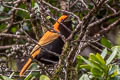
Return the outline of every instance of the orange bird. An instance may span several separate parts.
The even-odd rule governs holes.
[[[55,64],[52,62],[57,62],[59,59],[59,57],[53,54],[49,54],[51,53],[43,49],[39,48],[39,45],[40,45],[44,48],[50,51],[55,52],[55,53],[60,55],[62,51],[62,49],[64,45],[64,43],[62,39],[58,33],[54,32],[53,31],[53,30],[49,30],[51,31],[47,31],[42,37],[39,41],[38,43],[40,44],[38,45],[36,45],[33,49],[31,53],[31,57],[31,58],[30,58],[28,60],[21,70],[19,74],[19,76],[22,76],[26,70],[27,70],[30,65],[32,61],[32,59],[30,59],[33,58],[34,58],[41,62],[45,64]],[[72,30],[72,22],[71,20],[67,21],[68,16],[66,15],[62,15],[53,26],[53,27],[55,31],[59,32],[67,38],[70,34],[70,33],[63,25],[59,24],[62,23],[68,28],[71,30]]]

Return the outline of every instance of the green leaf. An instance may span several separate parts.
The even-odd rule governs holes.
[[[107,54],[107,48],[106,48],[102,51],[101,55],[103,59],[104,59]]]
[[[108,75],[112,75],[113,74],[115,69],[116,69],[116,66],[114,64],[113,67],[110,63],[109,68],[109,70]]]
[[[96,57],[98,56],[94,56],[96,55],[92,53],[91,52],[89,60],[97,63],[102,64],[102,62]]]
[[[102,57],[100,56],[100,54],[97,53],[96,56],[94,55],[94,59],[93,58],[90,61],[96,67],[92,67],[100,70],[99,70],[104,72],[107,73],[108,70],[108,67],[105,65],[105,62],[104,59],[102,59]],[[93,57],[93,56],[92,57]]]
[[[92,67],[91,71],[93,75],[93,76],[98,77],[102,77],[103,73],[103,71],[102,73],[99,69],[93,68]]]
[[[105,60],[101,57],[103,56],[99,56],[101,55],[97,53],[96,56],[99,61],[101,64],[100,66],[107,75],[108,69],[108,65],[107,67]]]
[[[15,73],[16,72],[12,72],[12,74],[8,77],[11,78],[12,78],[12,77]]]
[[[117,58],[120,59],[120,46],[118,46],[118,49]]]
[[[5,24],[0,24],[0,32],[4,30],[5,29],[7,25]]]
[[[102,65],[95,61],[90,61],[92,65],[93,64],[95,66],[90,68],[95,68],[100,70],[103,71],[104,71],[104,68],[101,66]]]
[[[88,8],[91,9],[93,8],[93,5],[88,5]]]
[[[51,17],[49,16],[45,17],[49,20]]]
[[[32,72],[30,72],[24,80],[30,80],[30,79],[32,76]]]
[[[26,5],[23,3],[22,3],[18,6],[21,8],[26,9]]]
[[[87,74],[83,74],[79,79],[80,80],[90,80],[88,75]]]
[[[106,67],[104,59],[102,59],[102,58],[97,52],[96,57],[94,54],[90,54],[90,62],[98,69],[105,70]]]
[[[84,65],[80,65],[79,68],[84,68],[90,70],[91,67],[89,65],[85,64]]]
[[[35,5],[35,0],[32,0],[32,7],[36,6]]]
[[[93,67],[95,67],[90,61],[81,56],[81,59],[90,66]]]
[[[25,19],[29,19],[30,18],[29,13],[24,11],[18,10],[17,13],[18,20],[21,20],[25,18]],[[25,9],[27,9],[25,4],[20,4],[20,6],[18,7]],[[19,17],[18,18],[18,16],[19,16]]]
[[[0,80],[14,80],[12,79],[11,79],[8,77],[1,75],[0,76]]]
[[[108,48],[111,48],[112,46],[112,45],[109,40],[108,40],[104,37],[100,39],[102,40],[100,41],[101,43],[102,44]]]
[[[112,76],[110,77],[114,77],[120,74],[119,71],[119,65],[111,65],[109,69],[109,73],[108,74]]]
[[[118,52],[119,51],[118,46],[116,46],[112,48],[113,51],[109,58],[106,60],[106,65],[110,64],[113,59],[114,59]]]
[[[17,27],[12,27],[11,32],[15,33],[17,29]]]
[[[83,60],[82,60],[80,55],[79,54],[76,58],[77,65],[78,64],[82,64],[83,62]]]
[[[10,8],[5,7],[4,9],[5,10],[3,11],[8,13],[10,9]],[[1,17],[1,16],[0,15],[0,17]]]
[[[96,57],[99,61],[101,64],[105,65],[105,63],[104,59],[100,56],[100,53],[99,55],[97,52]]]
[[[23,11],[19,11],[21,10],[17,11],[18,19],[20,20],[25,19],[23,18],[28,19],[30,18],[30,17],[28,13]],[[20,18],[21,19],[19,19],[19,18]]]
[[[89,58],[89,60],[91,60],[99,62],[95,55],[96,54],[90,53]]]
[[[89,58],[90,62],[95,66],[92,68],[96,68],[101,69],[101,65],[100,62],[95,55],[96,54],[91,53]]]
[[[40,80],[50,80],[48,76],[44,75],[41,75],[40,78]]]

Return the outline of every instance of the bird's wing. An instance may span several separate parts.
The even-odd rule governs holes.
[[[59,34],[58,33],[54,33],[54,32],[47,31],[39,41],[38,43],[39,45],[37,45],[33,48],[32,52],[31,52],[32,58],[35,58],[38,54],[40,54],[40,46],[44,46],[50,43],[59,37]],[[23,66],[22,70],[20,71],[19,76],[22,76],[23,74],[29,67],[32,61],[32,59],[30,57],[24,66]],[[41,45],[39,46],[39,45]]]
[[[41,48],[40,47],[40,46],[44,46],[52,42],[59,37],[59,34],[57,33],[52,33],[54,32],[47,31],[39,41],[38,44],[40,45],[36,45],[33,49],[31,53],[32,55],[32,57],[36,57],[36,55],[37,55],[41,52],[35,53],[35,51]]]

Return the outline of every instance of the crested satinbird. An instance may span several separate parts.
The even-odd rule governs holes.
[[[69,32],[68,29],[71,30],[72,30],[72,21],[70,20],[66,20],[68,19],[68,15],[62,15],[56,22],[53,26],[53,29],[50,30],[45,33],[39,41],[38,44],[40,45],[36,45],[33,49],[31,53],[31,58],[29,58],[27,62],[25,64],[21,70],[19,74],[19,76],[22,76],[24,73],[28,68],[32,62],[32,58],[35,59],[36,59],[42,63],[47,64],[54,64],[50,61],[58,62],[56,61],[59,61],[59,57],[45,50],[41,48],[40,47],[40,46],[52,52],[56,52],[55,53],[60,55],[62,51],[64,44],[64,42],[61,37],[60,34],[63,35],[64,35],[65,39],[66,37],[67,39],[70,34],[70,30]],[[66,27],[69,29],[64,28]]]

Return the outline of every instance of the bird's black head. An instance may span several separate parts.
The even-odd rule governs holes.
[[[70,33],[71,35],[72,27],[72,21],[67,19],[68,20],[61,21],[61,23],[59,27],[60,33],[65,36],[65,38],[69,37]]]

